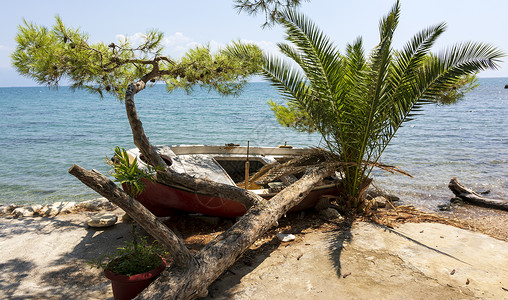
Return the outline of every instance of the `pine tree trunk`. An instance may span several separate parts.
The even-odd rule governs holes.
[[[138,297],[138,299],[192,299],[206,296],[208,286],[226,270],[263,234],[277,223],[278,219],[284,215],[287,211],[301,202],[315,186],[319,184],[326,177],[334,173],[333,167],[327,169],[323,168],[309,172],[299,180],[279,193],[269,201],[255,203],[236,224],[213,240],[193,257],[179,238],[163,224],[159,222],[155,216],[136,200],[132,198],[109,179],[95,170],[90,171],[74,164],[68,171],[85,184],[123,209],[141,226],[167,248],[175,261],[175,265],[172,266]]]
[[[228,199],[234,200],[240,202],[248,209],[255,203],[265,201],[264,199],[249,191],[238,187],[224,184],[205,179],[199,179],[188,175],[175,172],[168,167],[157,153],[155,147],[151,145],[148,138],[145,133],[135,107],[134,99],[134,95],[145,87],[144,81],[138,81],[137,83],[129,85],[126,92],[125,103],[126,111],[132,131],[134,143],[147,160],[150,165],[155,166],[162,166],[157,171],[157,181],[166,185],[179,184],[199,191],[204,194],[227,195]]]

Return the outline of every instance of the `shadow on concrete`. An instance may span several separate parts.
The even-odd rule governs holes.
[[[409,241],[427,249],[440,254],[448,257],[463,263],[471,266],[472,265],[454,256],[430,246],[429,246],[410,237],[392,228],[387,227],[376,223],[371,224],[375,226],[381,228],[386,231],[388,231]]]
[[[332,261],[338,277],[343,276],[342,271],[340,259],[345,243],[350,243],[352,238],[351,229],[354,219],[351,217],[347,217],[340,225],[338,229],[332,230],[332,234],[330,235],[328,253]]]
[[[31,261],[19,259],[11,259],[6,262],[0,263],[0,270],[3,272],[0,272],[0,291],[4,291],[2,292],[5,293],[6,299],[23,299],[23,296],[17,297],[13,297],[11,293],[17,290],[20,284],[25,278],[29,276],[29,271],[33,268],[33,264]]]
[[[215,298],[226,299],[235,298],[234,289],[230,290],[224,288],[227,282],[227,288],[240,284],[243,278],[259,266],[279,248],[291,246],[293,242],[283,243],[274,235],[278,232],[283,233],[290,233],[296,236],[303,236],[308,229],[321,228],[329,222],[322,219],[318,216],[317,212],[307,211],[304,218],[299,213],[292,214],[288,214],[287,217],[279,219],[279,226],[267,232],[260,240],[264,240],[264,242],[256,248],[247,250],[244,254],[209,287],[209,292],[208,296],[201,299],[213,299]],[[339,224],[332,226],[335,229],[327,231],[331,235],[329,253],[337,269],[338,276],[340,276],[340,257],[343,243],[350,240],[351,236],[350,231],[352,220],[347,219]],[[325,254],[327,249],[324,249]]]
[[[17,258],[5,262],[0,261],[1,278],[0,283],[0,298],[9,299],[113,299],[106,295],[112,295],[109,281],[103,275],[101,270],[93,269],[87,264],[92,258],[112,252],[126,241],[131,238],[131,228],[129,224],[118,223],[113,227],[105,229],[97,229],[88,227],[85,223],[87,217],[87,213],[80,213],[55,217],[2,218],[0,238],[0,247],[4,244],[13,243],[12,239],[26,236],[26,250],[43,253],[51,253],[52,249],[60,249],[54,252],[56,256],[42,262]],[[69,249],[65,252],[65,236],[73,236],[74,240],[69,242]],[[37,281],[23,285],[24,279]],[[77,244],[75,244],[76,238],[82,236]],[[30,257],[30,253],[23,255]]]

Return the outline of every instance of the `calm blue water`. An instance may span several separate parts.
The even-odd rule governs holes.
[[[66,172],[74,162],[89,169],[93,168],[105,173],[108,169],[105,160],[115,146],[134,147],[122,103],[112,98],[101,99],[96,96],[62,87],[57,90],[40,87],[27,88],[0,88],[0,203],[46,203],[56,201],[81,201],[99,196]],[[462,183],[478,188],[491,190],[493,197],[508,198],[508,121],[508,91],[503,88],[508,82],[508,78],[480,80],[481,85],[461,102],[452,106],[425,106],[425,114],[408,123],[400,131],[383,156],[383,163],[395,164],[414,175],[415,179],[375,172],[377,185],[401,196],[405,202],[432,208],[451,197],[446,185],[452,176],[457,176]],[[270,99],[280,99],[274,89],[265,83],[251,83],[239,98],[224,98],[206,90],[197,90],[190,96],[179,90],[168,95],[163,85],[147,89],[136,97],[138,112],[152,144],[221,144],[233,142],[246,145],[248,139],[253,146],[274,146],[286,142],[296,146],[315,146],[319,144],[319,136],[299,133],[280,127],[276,122],[266,102]]]

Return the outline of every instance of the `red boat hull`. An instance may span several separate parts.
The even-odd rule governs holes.
[[[212,216],[225,217],[231,218],[241,216],[246,213],[246,208],[242,204],[237,201],[221,197],[217,197],[191,192],[154,182],[146,181],[145,188],[141,194],[135,198],[158,217],[170,216],[185,213],[199,213]],[[336,186],[331,186],[313,189],[303,201],[288,212],[295,212],[311,208],[315,206],[323,195],[338,195],[339,191]],[[274,195],[259,195],[268,199]]]

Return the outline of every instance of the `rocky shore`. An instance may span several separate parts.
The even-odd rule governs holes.
[[[14,217],[32,217],[36,216],[43,217],[53,217],[62,214],[68,214],[83,210],[93,211],[108,210],[116,208],[116,206],[104,198],[99,198],[77,203],[75,202],[57,202],[43,205],[37,204],[32,205],[0,204],[0,215],[11,215]]]

